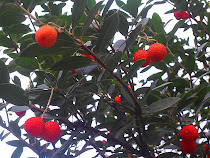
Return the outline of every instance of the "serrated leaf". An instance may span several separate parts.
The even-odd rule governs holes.
[[[15,85],[7,83],[3,84],[0,84],[0,98],[4,99],[5,100],[10,103],[14,104],[15,105],[27,105],[29,102],[28,98],[29,97],[25,96],[25,91],[19,87]]]
[[[132,66],[129,71],[127,76],[128,80],[132,78],[133,76],[134,78],[134,76],[137,72],[137,71],[140,67],[142,65],[145,63],[145,59],[141,59],[141,60],[136,61]]]
[[[150,105],[149,106],[147,109],[149,113],[155,113],[165,110],[170,107],[172,106],[180,100],[180,98],[176,97],[170,97],[168,98],[162,99],[158,101],[153,103]]]
[[[72,28],[74,29],[79,22],[79,21],[81,18],[85,10],[85,8],[87,5],[87,0],[77,0],[75,1],[74,2],[74,3],[72,11]]]
[[[71,56],[73,57],[69,57],[62,60],[54,64],[50,69],[53,70],[57,71],[60,70],[71,70],[87,66],[89,64],[93,61],[89,59],[89,58],[77,56]]]
[[[17,147],[14,151],[11,157],[12,158],[20,158],[23,151],[23,147]]]
[[[103,2],[104,1],[102,1],[98,2],[89,12],[88,15],[85,19],[83,28],[82,29],[82,35],[86,32],[92,22],[95,17],[95,16],[100,8]]]
[[[0,84],[3,83],[8,83],[10,78],[9,77],[9,73],[7,67],[4,62],[0,59]]]
[[[103,51],[108,44],[109,42],[114,36],[117,30],[117,27],[119,22],[119,18],[117,13],[113,13],[112,15],[105,19],[105,20],[102,26],[100,33],[99,38],[96,45],[96,50],[99,52]]]
[[[107,69],[107,70],[112,71],[116,68],[118,64],[121,60],[122,54],[122,52],[117,52],[113,55],[108,56],[105,62]]]

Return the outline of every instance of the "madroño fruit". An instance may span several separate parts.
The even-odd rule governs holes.
[[[18,112],[15,112],[17,116],[18,115],[19,117],[23,117],[25,115],[26,111],[22,111]]]
[[[133,60],[135,63],[137,60],[144,59],[146,60],[144,64],[142,65],[141,66],[141,67],[145,67],[149,65],[151,60],[150,59],[147,51],[143,50],[137,50],[139,51],[135,52]]]
[[[115,99],[116,102],[121,103],[121,98],[118,96],[116,96]]]
[[[175,12],[174,15],[177,20],[186,19],[190,18],[189,17],[189,14],[185,11],[181,11],[179,12]]]
[[[182,138],[186,141],[190,142],[195,141],[198,137],[199,136],[198,131],[195,127],[196,126],[191,125],[187,125],[183,127],[181,133]]]
[[[49,122],[45,123],[44,130],[42,134],[41,133],[41,138],[47,141],[48,142],[54,142],[58,140],[60,136],[61,132],[61,131],[60,127],[58,123],[53,121],[47,121]]]
[[[80,54],[80,56],[86,57],[92,60],[95,60],[93,56],[92,55]]]
[[[180,147],[183,152],[186,153],[192,154],[191,153],[195,152],[196,148],[196,142],[195,141],[189,142],[187,142],[183,139],[180,143]]]
[[[41,26],[38,30],[35,35],[35,38],[38,44],[43,47],[50,47],[54,45],[56,41],[57,37],[57,32],[55,28],[51,26],[47,25],[42,25],[44,26]]]
[[[38,117],[32,117],[27,120],[25,122],[23,127],[28,134],[28,135],[33,137],[37,137],[41,135],[41,133],[43,133],[45,125],[44,120],[43,122],[42,118]]]
[[[160,43],[156,43],[154,44],[153,44],[149,47],[148,52],[149,57],[151,61],[155,62],[159,62],[166,58],[167,53],[166,49],[164,45]]]

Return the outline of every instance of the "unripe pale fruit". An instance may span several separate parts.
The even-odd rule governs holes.
[[[54,142],[58,140],[60,136],[61,132],[61,131],[60,127],[58,123],[53,121],[47,121],[49,122],[45,123],[44,131],[41,135],[41,138],[47,141],[48,142]]]
[[[23,117],[25,115],[26,111],[22,111],[18,112],[15,112],[17,116],[18,115],[19,117]]]
[[[137,50],[139,51],[135,52],[133,60],[135,63],[137,60],[144,59],[146,60],[144,64],[142,65],[141,66],[141,67],[145,67],[149,65],[151,60],[150,59],[147,51],[143,50]]]
[[[190,142],[195,141],[198,137],[199,136],[198,131],[195,127],[196,126],[191,125],[187,125],[183,127],[181,133],[182,138],[186,141]]]
[[[196,148],[196,142],[194,141],[191,142],[187,142],[183,139],[180,144],[180,146],[181,150],[185,153],[189,153],[190,154],[194,152],[195,152]]]
[[[121,103],[121,98],[118,96],[116,96],[115,99],[116,102]]]
[[[155,62],[159,62],[166,58],[167,53],[166,49],[164,45],[160,43],[156,43],[154,44],[153,44],[149,47],[148,52],[149,57],[151,61]]]
[[[44,26],[41,26],[38,30],[35,35],[35,38],[38,44],[43,47],[50,47],[54,45],[56,41],[57,37],[57,32],[55,28],[51,26],[47,25],[42,25]]]
[[[43,122],[42,118],[38,117],[32,117],[27,120],[25,122],[23,127],[28,134],[28,135],[33,137],[37,137],[41,135],[41,133],[43,133],[45,125],[44,120]]]
[[[86,57],[92,60],[95,60],[93,56],[92,55],[80,54],[80,56]]]

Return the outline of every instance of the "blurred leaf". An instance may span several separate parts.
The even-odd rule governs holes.
[[[10,129],[11,127],[12,132],[16,133],[14,134],[16,135],[20,137],[21,137],[21,131],[19,125],[18,127],[18,123],[19,119],[15,120],[17,121],[10,121],[9,123]]]
[[[113,84],[109,87],[108,92],[108,94],[111,96],[115,89],[115,84]]]
[[[25,143],[19,140],[14,140],[6,142],[8,145],[16,147],[24,147],[25,145]]]
[[[102,1],[98,2],[88,13],[88,16],[85,18],[84,25],[82,29],[82,34],[84,34],[87,30],[94,19],[103,2],[104,1]]]
[[[14,104],[15,105],[27,105],[29,102],[28,98],[25,95],[25,91],[19,87],[15,85],[11,84],[7,83],[9,84],[0,84],[0,98],[4,99],[5,100],[10,103]]]
[[[11,109],[12,112],[18,112],[25,111],[29,109],[31,109],[27,106],[13,106]]]
[[[62,60],[54,64],[50,69],[53,70],[57,71],[60,70],[71,70],[87,66],[89,64],[93,61],[89,59],[89,58],[77,56],[70,56],[72,57],[65,58]]]
[[[147,109],[149,113],[154,113],[159,112],[168,108],[172,106],[180,100],[180,98],[176,97],[167,97],[169,98],[162,99],[158,101],[153,103],[150,105],[149,106]]]
[[[78,68],[75,70],[77,74],[81,75],[85,75],[91,72],[97,68],[98,66],[98,64],[94,63],[93,63],[89,64],[89,65],[84,67]]]
[[[145,63],[145,59],[141,59],[141,60],[136,61],[132,66],[129,71],[127,77],[129,81],[133,76],[134,78],[134,76],[137,72],[137,70],[141,68],[139,67]]]
[[[183,65],[186,69],[188,73],[191,73],[195,71],[197,65],[196,65],[194,56],[193,55],[189,55],[186,59],[186,60],[182,62]]]
[[[121,60],[122,54],[122,52],[117,52],[113,55],[109,55],[106,60],[105,62],[107,70],[109,71],[113,71],[118,65],[118,64]]]
[[[75,0],[74,3],[72,11],[72,28],[74,29],[79,22],[79,21],[81,18],[85,10],[85,8],[87,5],[87,0]]]
[[[119,21],[118,28],[120,33],[125,36],[128,34],[128,30],[129,26],[127,19],[121,14],[119,12],[118,16],[119,14]]]
[[[185,21],[181,20],[177,22],[172,30],[173,31],[171,31],[168,33],[169,37],[168,35],[168,40],[170,40],[173,36],[174,38],[174,35],[179,28],[185,23],[183,22]]]
[[[99,52],[103,51],[115,34],[117,30],[117,27],[119,22],[119,18],[117,13],[114,13],[107,18],[105,20],[102,26],[100,33],[99,38],[97,42],[96,47],[97,51]]]
[[[7,67],[4,62],[0,59],[0,84],[3,83],[8,83],[10,78],[9,77],[9,73]]]
[[[150,131],[150,132],[145,134],[144,137],[145,142],[149,144],[150,145],[159,145],[162,138],[162,136],[156,131]]]
[[[16,76],[14,76],[14,80],[13,81],[17,86],[21,87],[21,83],[20,79]]]
[[[134,102],[130,95],[129,94],[123,86],[121,86],[120,91],[122,95],[125,99],[127,101],[132,104],[134,104]]]
[[[12,158],[20,158],[22,154],[23,151],[23,147],[17,147],[14,151],[11,157]]]

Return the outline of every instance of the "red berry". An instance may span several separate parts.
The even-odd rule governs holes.
[[[121,103],[121,98],[118,96],[116,96],[115,99],[116,102]]]
[[[22,111],[18,112],[15,112],[17,116],[18,115],[19,117],[23,117],[25,115],[26,111]]]
[[[86,57],[92,60],[95,60],[93,56],[92,55],[80,54],[80,56]]]
[[[106,140],[102,140],[103,143],[106,143]]]
[[[175,12],[174,15],[177,20],[181,20],[184,13],[184,11],[179,11],[181,12]]]
[[[207,150],[210,151],[210,148],[203,148],[202,150],[205,154]],[[203,147],[207,147],[208,145],[209,144],[205,144],[204,146],[203,144]]]
[[[44,130],[45,123],[44,122],[42,119],[43,118],[37,117],[32,117],[27,120],[25,122],[23,127],[28,134],[29,136],[36,137],[40,136],[41,134]]]
[[[73,73],[76,73],[75,68],[74,70],[69,70]]]
[[[189,18],[189,14],[185,11],[183,11],[182,19],[188,19]]]
[[[41,138],[47,141],[48,142],[53,142],[57,141],[60,136],[61,132],[61,131],[60,127],[58,123],[53,121],[49,121],[45,124],[44,131],[41,135]]]
[[[195,127],[196,126],[191,125],[187,125],[183,127],[181,133],[182,138],[186,141],[191,142],[191,141],[195,141],[198,137],[199,136],[198,131]]]
[[[195,152],[196,148],[196,142],[195,141],[189,142],[187,142],[183,139],[180,144],[180,146],[181,150],[185,153],[191,153]]]
[[[35,37],[36,40],[39,45],[43,47],[50,47],[54,45],[56,41],[57,37],[57,32],[55,28],[51,26],[47,25],[42,25],[44,26],[40,27],[38,31],[36,32]]]
[[[143,59],[147,60],[145,62],[141,67],[145,67],[149,65],[151,60],[150,59],[148,55],[148,52],[144,50],[138,50],[134,55],[133,61],[136,62],[138,60]]]
[[[156,43],[154,44],[153,44],[150,46],[148,51],[149,57],[151,60],[151,61],[155,62],[159,62],[166,58],[167,53],[166,49],[164,45],[160,43]]]
[[[131,85],[128,85],[128,89],[129,87],[132,91],[132,89]]]

